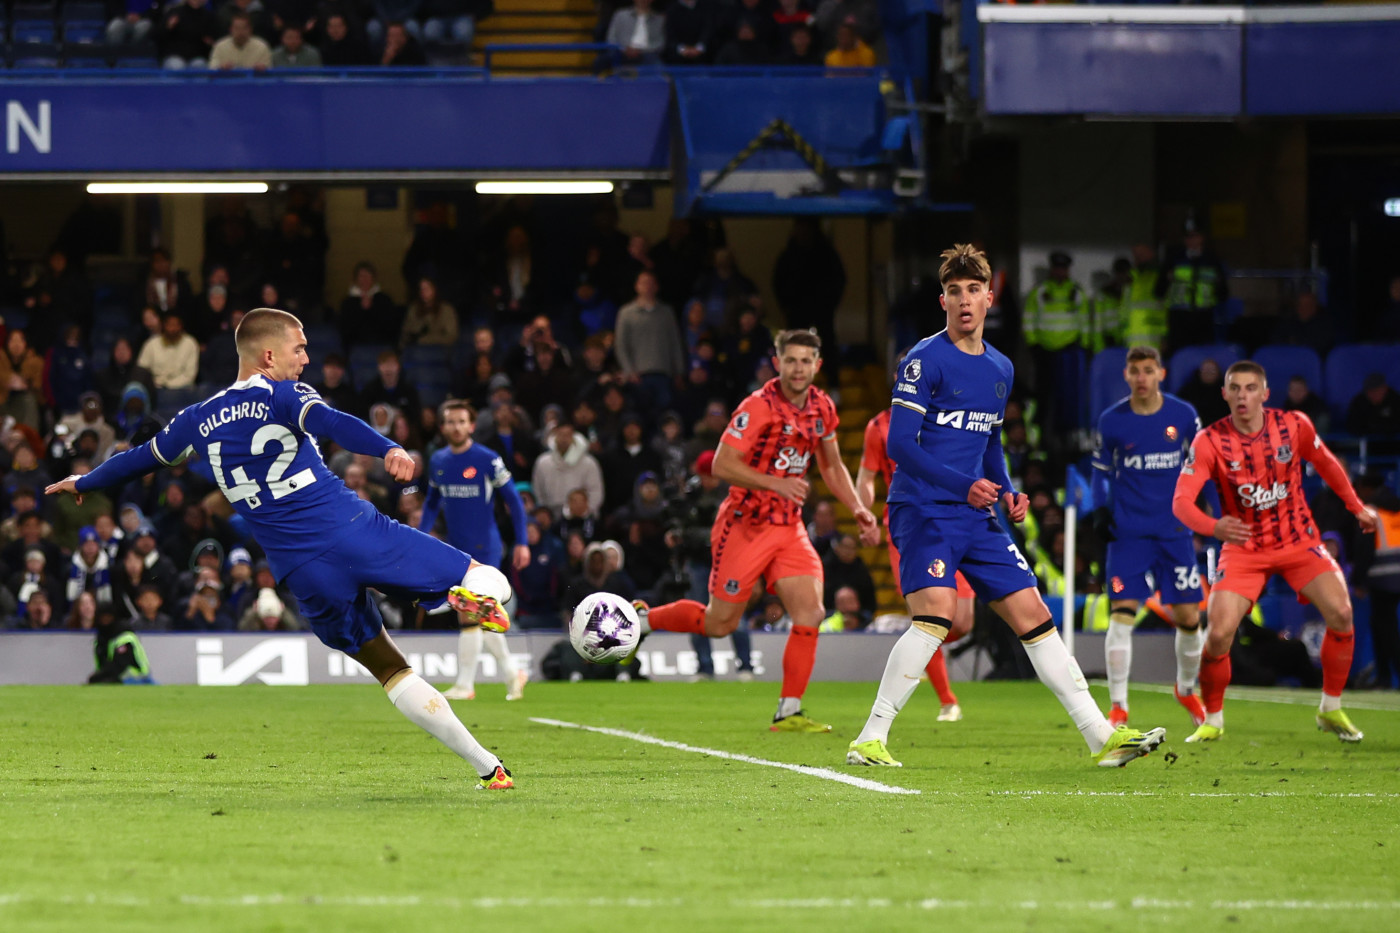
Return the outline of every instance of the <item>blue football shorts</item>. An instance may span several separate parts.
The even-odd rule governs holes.
[[[471,556],[429,535],[398,522],[373,509],[367,509],[364,528],[357,523],[333,547],[294,569],[284,581],[298,601],[298,607],[322,643],[351,655],[358,653],[365,643],[378,635],[383,626],[382,617],[367,588],[374,588],[389,596],[410,599],[429,611],[442,605],[450,588],[461,583],[471,563]]]
[[[1145,600],[1158,591],[1163,604],[1170,605],[1200,602],[1203,597],[1200,574],[1191,535],[1187,533],[1169,538],[1132,537],[1114,540],[1107,544],[1106,575],[1108,595],[1113,599]]]
[[[889,533],[900,553],[900,589],[905,595],[930,586],[956,588],[955,571],[961,571],[980,599],[990,602],[1027,588],[1036,588],[1037,582],[1024,556],[994,515],[964,504],[917,503],[900,502],[889,505]]]

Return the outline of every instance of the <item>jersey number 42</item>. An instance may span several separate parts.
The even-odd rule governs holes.
[[[250,447],[251,456],[261,456],[270,444],[276,443],[282,449],[269,468],[264,483],[267,491],[275,501],[317,481],[311,469],[304,469],[288,477],[283,477],[298,453],[299,445],[295,435],[282,424],[266,424],[253,434]],[[243,466],[234,467],[229,473],[235,484],[231,486],[223,468],[222,442],[209,443],[207,451],[209,463],[217,484],[230,503],[244,502],[249,509],[257,509],[262,503],[262,487],[249,477]]]

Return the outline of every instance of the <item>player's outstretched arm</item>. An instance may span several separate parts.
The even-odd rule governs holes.
[[[81,504],[82,493],[123,484],[137,477],[155,470],[161,463],[153,451],[151,442],[115,455],[84,476],[70,476],[45,488],[45,495],[73,494]]]
[[[361,419],[335,410],[320,400],[307,404],[302,420],[302,429],[316,436],[328,437],[339,446],[352,452],[384,458],[386,471],[396,482],[403,483],[411,480],[417,467],[411,457],[400,447],[381,435]]]
[[[960,490],[964,498],[979,478],[967,475],[943,463],[919,445],[918,438],[923,422],[923,413],[896,403],[892,409],[887,445],[890,456],[898,465],[898,469],[907,470],[925,481],[947,489]]]
[[[1304,459],[1312,463],[1321,478],[1344,503],[1349,511],[1356,517],[1363,531],[1369,534],[1375,531],[1377,517],[1375,512],[1364,504],[1356,494],[1345,468],[1318,435],[1310,419],[1300,412],[1294,412],[1300,422],[1299,441]]]
[[[860,498],[846,466],[841,458],[839,446],[835,437],[831,436],[820,441],[817,448],[817,463],[822,479],[839,501],[851,510],[860,528],[860,541],[866,546],[876,546],[879,542],[880,536],[878,523],[873,514]]]

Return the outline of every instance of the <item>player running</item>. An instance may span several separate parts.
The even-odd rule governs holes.
[[[962,570],[977,594],[1017,632],[1040,679],[1060,700],[1100,766],[1121,766],[1156,749],[1166,732],[1160,728],[1145,732],[1110,725],[1097,707],[1077,664],[1064,647],[1024,557],[998,521],[992,507],[1000,500],[1013,522],[1025,519],[1029,497],[1015,492],[1007,473],[999,432],[1013,378],[1011,361],[983,341],[983,326],[992,295],[988,288],[991,272],[984,254],[967,244],[942,252],[940,301],[949,316],[947,329],[916,344],[907,357],[895,387],[888,437],[889,454],[897,464],[888,497],[890,533],[902,556],[899,581],[914,621],[891,651],[869,719],[847,753],[848,764],[900,766],[885,747],[891,724],[918,684],[920,673],[949,634],[957,602],[955,572]]]
[[[473,444],[476,413],[468,401],[450,399],[440,406],[440,423],[448,446],[432,454],[426,472],[427,488],[418,529],[431,534],[440,510],[445,518],[448,543],[489,567],[501,567],[503,544],[495,518],[494,495],[501,495],[512,522],[516,541],[512,553],[512,567],[519,572],[530,563],[530,551],[526,542],[526,517],[524,504],[501,457],[488,448]],[[520,700],[529,677],[527,670],[517,665],[503,633],[485,630],[475,617],[463,614],[458,647],[459,668],[455,684],[443,694],[450,700],[470,700],[475,698],[475,674],[483,646],[495,657],[507,686],[506,701]]]
[[[1117,727],[1129,720],[1128,683],[1132,660],[1132,634],[1140,605],[1157,590],[1174,626],[1177,670],[1174,694],[1198,727],[1205,719],[1205,711],[1195,691],[1204,639],[1198,606],[1202,595],[1192,533],[1182,525],[1165,518],[1184,456],[1201,427],[1193,406],[1159,389],[1166,373],[1156,348],[1140,346],[1128,350],[1124,375],[1132,394],[1102,412],[1093,462],[1094,525],[1107,545],[1106,578],[1111,602],[1105,652],[1111,707],[1108,720]]]
[[[328,646],[342,651],[373,673],[399,711],[472,765],[486,789],[503,790],[514,786],[509,770],[462,725],[442,695],[413,671],[386,631],[368,588],[415,599],[429,609],[447,602],[488,628],[505,631],[510,623],[500,606],[512,595],[506,576],[445,543],[389,519],[349,490],[325,465],[314,438],[325,435],[347,450],[384,458],[386,471],[398,482],[411,480],[415,465],[408,454],[359,419],[333,410],[308,384],[295,381],[307,364],[306,338],[298,319],[283,311],[263,308],[250,311],[234,334],[240,362],[238,381],[205,401],[183,409],[152,441],[113,457],[84,477],[73,476],[47,487],[46,493],[85,493],[126,482],[195,453],[206,460],[222,493],[251,527],[277,579],[288,586],[317,636]]]
[[[855,487],[863,505],[873,510],[876,474],[881,476],[888,493],[896,465],[887,452],[887,440],[891,411],[888,407],[873,417],[866,425],[863,450]],[[931,684],[939,696],[941,706],[936,721],[956,722],[962,720],[962,712],[957,697],[950,684],[944,650],[941,645],[925,667]],[[952,626],[944,647],[970,632],[973,622],[974,592],[960,571],[955,574],[958,598]],[[886,537],[890,563],[897,587],[899,586],[900,556],[892,538]],[[883,516],[883,523],[888,533],[889,511],[887,506]],[[896,375],[904,357],[902,353],[896,364]]]
[[[1195,532],[1225,541],[1208,602],[1209,627],[1200,669],[1200,685],[1206,718],[1186,742],[1218,740],[1224,733],[1223,704],[1231,673],[1229,653],[1236,629],[1274,573],[1282,576],[1302,600],[1317,604],[1327,628],[1321,648],[1322,693],[1316,724],[1345,742],[1360,742],[1364,736],[1341,707],[1341,697],[1352,663],[1354,643],[1351,600],[1341,570],[1325,548],[1302,492],[1302,463],[1309,462],[1369,535],[1376,528],[1376,514],[1357,497],[1341,464],[1321,440],[1309,418],[1303,413],[1263,407],[1270,394],[1264,369],[1252,361],[1238,361],[1227,369],[1222,393],[1231,410],[1229,416],[1207,427],[1195,440],[1177,482],[1172,509],[1178,519]],[[1212,519],[1195,504],[1204,482],[1213,479],[1219,491],[1224,517]]]
[[[804,476],[814,455],[824,484],[854,513],[865,546],[879,544],[879,527],[872,513],[859,500],[835,438],[839,418],[830,396],[812,384],[821,366],[820,340],[812,330],[787,330],[776,337],[776,376],[743,400],[734,413],[716,451],[712,472],[732,485],[711,531],[712,562],[708,607],[689,599],[651,608],[639,607],[644,631],[663,630],[725,638],[739,626],[755,582],[762,576],[794,620],[783,655],[783,680],[779,704],[770,727],[772,731],[829,732],[832,726],[810,719],[800,705],[815,663],[819,625],[824,617],[822,564],[804,528],[801,509],[810,488]]]

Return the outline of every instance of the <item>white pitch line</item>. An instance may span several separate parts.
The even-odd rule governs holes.
[[[1266,688],[1232,687],[1227,691],[1227,701],[1254,702],[1317,707],[1319,692],[1315,690],[1298,690],[1297,694],[1265,693],[1261,691],[1289,689],[1285,688]],[[1388,705],[1356,698],[1356,691],[1351,691],[1346,696],[1344,707],[1349,710],[1363,710],[1379,712],[1400,712],[1393,704]],[[1131,689],[1135,691],[1172,695],[1174,688],[1166,685],[1152,684],[1133,684]],[[1089,682],[1096,686],[1107,686],[1107,680],[1094,680]]]
[[[763,759],[742,754],[695,746],[662,739],[635,732],[587,725],[552,719],[532,717],[530,721],[541,724],[586,731],[618,737],[677,750],[747,763],[773,767],[881,793],[901,795],[920,795],[920,790],[889,785],[824,768],[800,765]]]
[[[610,897],[483,897],[471,898],[406,895],[330,895],[283,893],[208,896],[187,894],[170,897],[117,896],[92,893],[77,895],[35,895],[19,892],[0,893],[0,908],[21,903],[145,908],[164,907],[174,904],[195,908],[338,907],[450,910],[555,909],[681,909],[699,904],[682,898]],[[731,909],[801,911],[901,909],[921,911],[1004,910],[1109,911],[1132,909],[1200,909],[1246,911],[1384,911],[1388,913],[1400,911],[1400,900],[1329,900],[1307,899],[1209,900],[1144,898],[1088,900],[975,900],[935,898],[907,899],[856,897],[818,897],[814,898],[733,898],[726,903]],[[717,905],[713,898],[702,901],[708,908]]]

